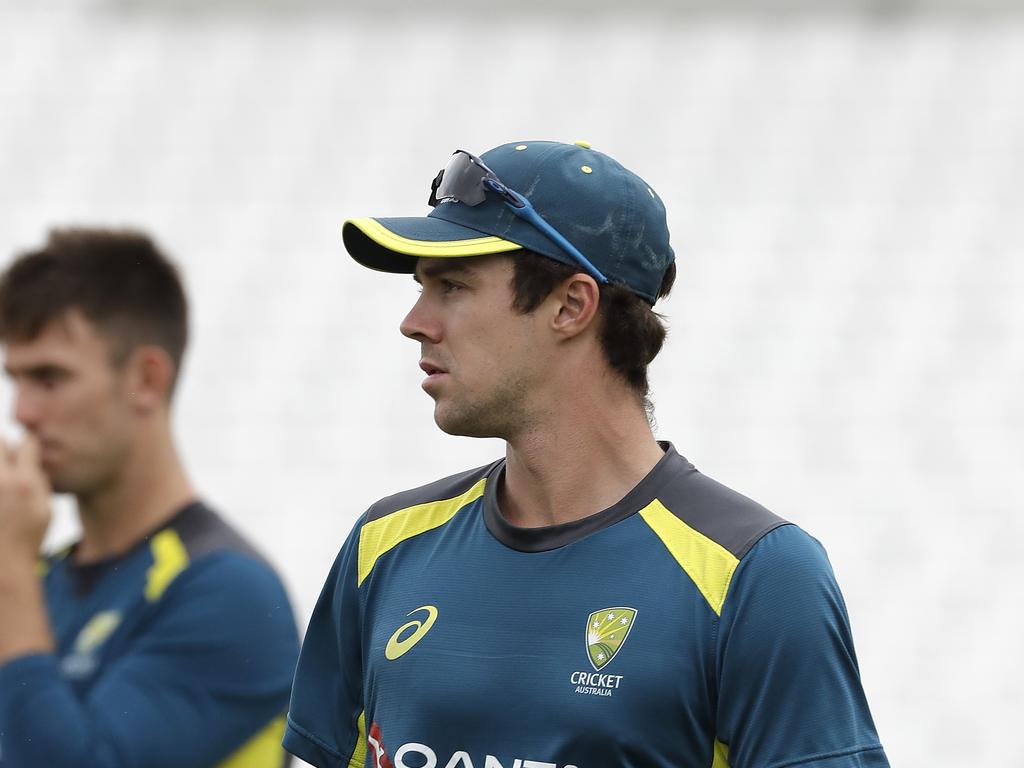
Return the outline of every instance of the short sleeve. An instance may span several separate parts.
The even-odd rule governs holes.
[[[361,613],[357,576],[359,524],[343,546],[328,576],[309,623],[303,643],[294,680],[284,745],[287,750],[318,768],[363,767],[366,752],[362,686]]]
[[[795,525],[785,525],[765,535],[741,561],[735,573],[722,611],[716,650],[716,668],[718,680],[717,737],[726,746],[730,768],[792,768],[810,766],[825,768],[886,768],[888,763],[873,724],[860,678],[847,611],[827,556],[819,543]]]

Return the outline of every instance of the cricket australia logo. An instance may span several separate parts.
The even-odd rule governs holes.
[[[636,609],[621,606],[598,610],[590,614],[587,621],[585,636],[587,654],[594,672],[581,671],[572,673],[570,680],[576,687],[575,693],[605,696],[612,696],[614,691],[620,687],[624,675],[605,674],[601,672],[615,657],[623,646],[635,622],[637,613]]]
[[[633,625],[637,611],[627,607],[616,607],[596,611],[589,615],[586,636],[587,650],[592,665],[597,672],[608,665],[622,647]]]
[[[121,612],[110,610],[97,613],[87,622],[77,636],[71,653],[61,659],[61,668],[66,677],[75,680],[83,680],[94,674],[99,664],[99,649],[120,625],[122,618]]]

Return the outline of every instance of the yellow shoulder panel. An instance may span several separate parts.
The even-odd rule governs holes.
[[[154,560],[152,565],[147,572],[147,581],[145,587],[145,598],[152,603],[159,599],[170,584],[189,564],[189,557],[186,549],[177,532],[172,529],[165,529],[156,534],[149,543]]]
[[[358,733],[357,742],[352,755],[349,761],[350,768],[364,768],[366,758],[367,746],[365,719],[365,712],[361,712],[357,722]]]
[[[285,730],[285,716],[279,716],[273,720],[240,748],[223,762],[218,764],[215,768],[280,768],[284,762],[284,752],[281,744]]]
[[[638,512],[695,584],[716,615],[720,615],[733,573],[739,561],[728,550],[689,526],[666,508],[660,501],[656,500]]]
[[[486,478],[481,478],[474,486],[459,496],[448,499],[421,504],[402,509],[365,524],[361,529],[358,550],[358,574],[357,585],[360,586],[372,570],[378,558],[402,542],[406,540],[443,525],[453,518],[458,511],[482,496],[486,483]]]
[[[716,739],[714,743],[714,754],[712,766],[711,768],[730,768],[728,761],[728,747],[724,744]]]

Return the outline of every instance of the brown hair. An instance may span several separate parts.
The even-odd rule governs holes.
[[[138,231],[85,228],[52,229],[42,248],[21,254],[0,277],[0,341],[28,341],[37,337],[47,325],[73,309],[77,309],[112,342],[113,364],[121,364],[138,345],[152,344],[166,351],[174,363],[176,379],[187,342],[187,302],[178,271],[148,236]]]
[[[667,333],[663,316],[655,312],[647,301],[623,285],[615,284],[600,285],[600,306],[601,322],[599,338],[605,357],[611,368],[622,376],[649,409],[647,367],[660,351]],[[532,313],[556,286],[581,270],[524,249],[513,254],[514,273],[512,283],[514,308],[524,314]],[[659,299],[669,294],[676,276],[674,261],[667,269],[658,292]]]

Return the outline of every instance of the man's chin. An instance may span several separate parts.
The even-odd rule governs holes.
[[[62,480],[60,477],[56,477],[50,476],[50,485],[51,489],[54,494],[67,494],[74,493],[74,486],[71,482]]]
[[[461,413],[445,408],[439,402],[435,404],[434,415],[435,424],[448,435],[481,438],[501,437],[500,431],[491,419],[482,418],[480,414]]]
[[[53,493],[60,494],[74,493],[76,485],[72,478],[68,477],[66,472],[62,472],[59,467],[53,466],[49,466],[44,462],[41,467],[49,482],[50,487]]]
[[[461,429],[461,425],[459,421],[452,418],[441,413],[440,409],[435,404],[434,417],[435,424],[444,432],[450,435],[457,436],[466,436]]]

